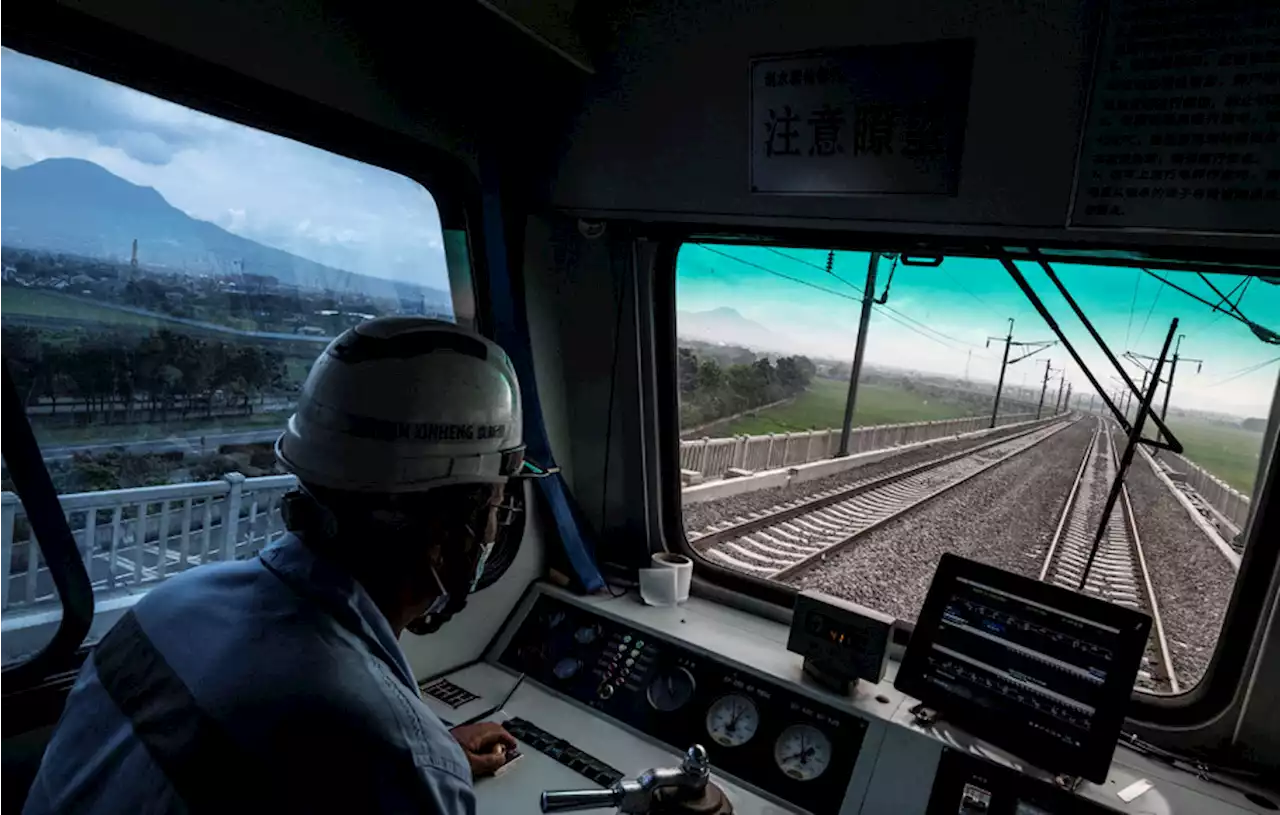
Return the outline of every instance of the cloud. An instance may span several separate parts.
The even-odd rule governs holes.
[[[0,162],[7,167],[18,167],[52,157],[84,158],[131,182],[156,189],[174,207],[240,235],[328,265],[378,277],[449,288],[438,213],[431,195],[419,184],[399,174],[319,150],[308,145],[235,124],[49,63],[4,49],[0,75]]]
[[[57,65],[6,50],[0,56],[0,94],[3,98],[4,118],[13,122],[44,129],[91,135],[98,144],[118,148],[140,162],[161,165],[167,163],[177,151],[197,145],[214,136],[221,128],[219,122],[121,86],[102,81],[87,80],[84,75]]]

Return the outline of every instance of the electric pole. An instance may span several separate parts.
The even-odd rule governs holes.
[[[1047,348],[1057,344],[1057,341],[1016,342],[1012,340],[1014,322],[1014,318],[1008,318],[1009,324],[1008,334],[1004,337],[987,337],[986,347],[990,348],[990,342],[1004,340],[1005,346],[989,428],[994,428],[996,424],[1001,396],[1007,367],[1031,356]],[[1012,360],[1008,359],[1011,346],[1031,347],[1031,350]],[[1025,376],[1023,383],[1025,387]]]
[[[1004,381],[1012,338],[1013,327],[1015,322],[1013,318],[1008,318],[1009,328],[1006,336],[1002,362],[989,427],[995,429],[1000,399]],[[999,337],[988,337],[986,345],[989,349],[991,339],[999,340]]]
[[[1063,412],[1070,412],[1071,409],[1070,404],[1073,388],[1069,382],[1067,386],[1066,396],[1063,402]]]
[[[880,253],[872,251],[867,269],[856,346],[851,368],[850,379],[837,457],[847,456],[849,452],[849,441],[857,394],[857,387],[864,356],[870,316],[875,296],[876,276]],[[834,253],[830,253],[828,260],[828,271],[831,270]]]
[[[1090,401],[1088,410],[1091,414],[1094,410],[1095,403],[1096,393],[1091,393],[1090,397]]]
[[[1054,414],[1056,415],[1060,412],[1061,401],[1063,393],[1063,389],[1065,382],[1065,369],[1061,373],[1060,380],[1055,400],[1055,405]]]
[[[1160,415],[1161,422],[1167,422],[1167,412],[1173,383],[1179,361],[1188,362],[1195,362],[1197,366],[1197,374],[1201,371],[1203,363],[1202,359],[1184,359],[1179,356],[1180,344],[1186,334],[1179,334],[1176,340],[1174,352],[1170,360],[1170,366],[1168,379],[1163,381],[1166,387]],[[1148,370],[1146,361],[1157,362],[1156,358],[1127,351],[1125,356],[1132,361]],[[1164,434],[1158,433],[1158,439]]]
[[[967,385],[969,383],[970,375],[970,366],[972,354],[972,350],[970,348],[967,353],[965,369],[964,376],[964,380]]]
[[[1042,385],[1036,417],[1037,421],[1041,418],[1042,410],[1047,389],[1047,383],[1051,374],[1051,360],[1045,359],[1045,371],[1042,381]]]

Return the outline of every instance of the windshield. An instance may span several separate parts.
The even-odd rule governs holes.
[[[682,505],[686,535],[695,553],[710,563],[800,589],[817,589],[914,622],[941,554],[951,552],[1144,610],[1158,619],[1137,686],[1153,692],[1182,692],[1196,684],[1210,660],[1236,579],[1275,388],[1280,351],[1268,331],[1280,328],[1280,290],[1266,279],[1054,262],[1051,268],[1117,357],[1131,383],[1148,393],[1184,453],[1139,448],[1105,524],[1103,515],[1128,439],[1107,401],[1133,423],[1141,402],[1090,336],[1050,277],[1036,263],[1014,263],[1082,357],[1078,364],[999,260],[955,257],[931,259],[782,247],[686,243],[677,262],[677,384],[680,397]],[[863,358],[854,358],[864,293],[873,274],[873,298]],[[850,433],[842,433],[853,368],[857,365]],[[1142,436],[1165,438],[1150,418]]]

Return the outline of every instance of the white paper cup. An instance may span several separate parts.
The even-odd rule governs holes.
[[[669,607],[677,604],[677,594],[678,576],[675,570],[668,568],[647,568],[638,570],[640,595],[643,601],[648,605],[660,607]]]
[[[684,603],[689,597],[693,564],[691,559],[683,555],[663,552],[653,554],[651,567],[673,570],[677,575],[676,594],[676,603]]]

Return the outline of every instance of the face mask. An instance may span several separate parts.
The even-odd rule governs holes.
[[[439,592],[438,596],[424,613],[425,616],[435,615],[447,608],[452,598],[450,592],[446,589],[435,568],[431,566],[431,571]],[[468,594],[474,591],[482,576],[488,559],[495,545],[495,541],[480,545],[481,552],[476,564],[472,577],[467,589]]]
[[[439,594],[424,613],[424,616],[432,616],[437,614],[447,607],[451,599],[451,595],[444,586],[434,566],[430,566],[431,572],[434,579],[437,584]]]

